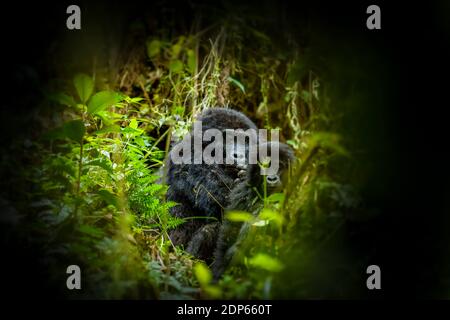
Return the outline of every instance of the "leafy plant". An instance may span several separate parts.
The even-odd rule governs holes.
[[[86,278],[82,297],[109,298],[283,298],[283,290],[297,280],[300,284],[302,297],[307,297],[310,289],[304,281],[330,243],[334,243],[349,214],[361,215],[361,202],[358,187],[342,178],[340,171],[353,169],[354,157],[346,136],[340,134],[330,123],[337,122],[340,116],[330,110],[331,99],[326,90],[329,85],[309,63],[311,57],[296,50],[289,52],[274,47],[273,40],[277,38],[269,28],[256,26],[236,17],[221,20],[202,30],[193,29],[174,34],[165,30],[145,36],[137,46],[142,55],[125,54],[131,58],[116,70],[118,79],[108,79],[105,65],[95,67],[95,78],[81,72],[48,97],[47,105],[56,108],[51,121],[42,121],[43,130],[40,140],[29,142],[30,168],[19,180],[32,184],[22,196],[29,205],[21,209],[27,212],[29,237],[35,239],[46,252],[46,265],[53,271],[55,283],[61,284],[62,265],[79,264]],[[228,212],[225,218],[244,225],[241,242],[233,264],[218,283],[213,283],[209,266],[192,258],[182,248],[173,246],[167,232],[185,222],[170,215],[168,210],[178,204],[165,201],[166,187],[163,182],[164,160],[171,145],[188,133],[194,118],[200,111],[220,105],[240,109],[257,122],[259,127],[280,129],[283,137],[295,150],[300,164],[292,169],[284,192],[268,195],[264,186],[259,198],[259,208],[254,212]]]

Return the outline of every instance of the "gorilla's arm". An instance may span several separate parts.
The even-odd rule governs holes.
[[[220,229],[216,248],[214,252],[214,261],[212,270],[215,281],[221,276],[230,263],[234,255],[238,249],[241,241],[244,237],[240,235],[245,233],[249,226],[248,223],[235,222],[224,219],[224,220]],[[237,185],[230,194],[229,205],[225,211],[244,211],[252,213],[254,210],[254,206],[258,199],[256,191],[249,185],[247,181],[243,181]]]
[[[214,222],[205,225],[198,230],[193,236],[186,249],[186,251],[197,258],[210,262],[211,258],[212,258],[211,254],[214,250],[216,243],[220,227],[220,222]]]

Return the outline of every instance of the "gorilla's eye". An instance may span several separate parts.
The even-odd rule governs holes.
[[[279,183],[280,181],[280,179],[278,175],[268,175],[266,178],[267,183],[270,185],[274,185]]]

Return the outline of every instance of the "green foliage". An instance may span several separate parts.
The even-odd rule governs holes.
[[[32,234],[39,234],[49,257],[49,269],[59,272],[61,261],[82,265],[86,280],[85,297],[106,298],[274,298],[283,297],[283,288],[299,281],[302,290],[299,296],[308,297],[309,289],[301,276],[318,265],[317,260],[329,244],[336,242],[346,214],[357,212],[360,205],[357,187],[339,177],[340,168],[352,168],[352,154],[345,137],[338,134],[329,123],[338,116],[327,109],[330,100],[318,75],[312,71],[308,56],[276,50],[271,43],[272,37],[269,32],[237,21],[230,24],[223,22],[213,33],[190,33],[173,36],[154,34],[139,46],[146,58],[123,66],[118,77],[122,84],[103,83],[104,79],[98,75],[96,81],[86,74],[77,74],[69,86],[60,88],[61,92],[49,95],[48,105],[57,104],[60,108],[55,121],[34,145],[35,162],[27,178],[35,187],[27,196],[34,219],[31,224]],[[279,128],[287,142],[294,148],[299,161],[290,168],[288,184],[284,191],[268,195],[265,184],[258,191],[260,196],[253,212],[228,212],[224,218],[242,226],[233,263],[219,283],[213,284],[209,266],[192,258],[181,248],[172,246],[167,232],[185,221],[171,216],[168,209],[179,204],[164,201],[167,188],[162,182],[163,165],[171,140],[181,139],[189,130],[194,116],[203,110],[217,105],[230,105],[239,108],[257,122],[259,127]],[[346,164],[334,169],[338,161]]]
[[[85,127],[83,121],[79,120],[73,120],[64,124],[63,129],[62,127],[62,132],[65,136],[74,141],[82,144],[82,140],[85,133]]]
[[[259,268],[264,269],[271,272],[280,272],[283,268],[283,266],[281,262],[277,259],[270,256],[266,254],[260,253],[256,254],[256,255],[249,259],[249,263],[251,266]]]
[[[235,85],[245,94],[245,88],[243,84],[236,79],[232,78],[234,77],[229,77],[230,84],[231,83]]]
[[[94,114],[120,102],[122,97],[119,93],[108,91],[102,91],[97,93],[91,98],[91,99],[88,104],[88,108],[87,109],[88,113],[93,114]]]
[[[48,247],[51,252],[62,252],[84,266],[83,273],[87,275],[86,296],[112,298],[125,297],[137,297],[139,288],[146,288],[148,298],[168,295],[171,290],[180,294],[196,291],[189,289],[192,282],[185,274],[192,272],[187,267],[180,275],[181,265],[173,275],[167,274],[164,261],[168,262],[175,257],[168,249],[170,245],[166,231],[184,222],[169,215],[169,208],[177,204],[164,201],[164,195],[167,187],[157,183],[158,176],[150,166],[152,162],[161,163],[163,154],[156,145],[154,139],[146,135],[144,130],[139,128],[140,122],[135,117],[129,122],[127,113],[115,113],[113,108],[121,108],[127,105],[140,105],[140,99],[133,99],[111,91],[102,91],[93,94],[92,79],[85,75],[77,75],[73,80],[82,103],[88,102],[87,109],[70,110],[70,119],[43,137],[52,140],[54,152],[43,145],[37,145],[44,151],[40,154],[44,165],[32,176],[33,182],[41,188],[34,195],[41,200],[33,202],[32,207],[37,211],[49,234],[54,235]],[[64,99],[51,100],[64,104],[75,99],[66,94],[57,94]],[[191,264],[180,252],[175,255],[179,262]],[[154,261],[148,253],[156,250],[161,260]],[[156,261],[162,261],[159,266],[154,265]],[[153,243],[144,245],[150,238]]]
[[[212,273],[208,267],[203,263],[197,263],[194,267],[194,271],[195,275],[199,282],[200,286],[207,297],[212,298],[220,298],[221,296],[221,288],[216,285],[211,284],[212,278]]]
[[[94,87],[94,83],[92,79],[92,78],[85,74],[79,74],[74,77],[73,84],[74,82],[74,84],[79,97],[82,103],[86,103],[90,97],[93,91]]]
[[[232,211],[226,213],[225,218],[231,221],[240,222],[247,222],[253,220],[253,215],[249,213],[241,211]]]
[[[148,54],[149,58],[153,58],[159,54],[161,47],[161,42],[158,40],[152,40],[147,43],[147,56]]]

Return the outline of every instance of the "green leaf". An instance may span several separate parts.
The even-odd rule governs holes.
[[[105,110],[102,111],[99,111],[95,113],[95,115],[101,118],[104,123],[104,126],[109,126],[113,125],[114,122],[118,120],[121,120],[127,117],[124,115],[120,114]]]
[[[177,59],[181,51],[182,46],[178,43],[172,46],[172,59]]]
[[[250,221],[255,218],[250,213],[242,211],[229,211],[225,216],[225,218],[231,221],[238,222],[246,222]]]
[[[128,98],[126,99],[130,102],[128,103],[137,104],[141,101],[145,99],[141,97],[134,97],[132,98]]]
[[[117,125],[110,125],[105,127],[100,130],[96,131],[95,134],[100,135],[98,134],[113,133],[120,133],[121,129],[121,127]]]
[[[196,70],[197,63],[197,59],[195,53],[192,49],[191,49],[187,51],[187,56],[188,56],[187,60],[187,64],[189,72],[192,74],[194,74]]]
[[[110,117],[110,113],[106,111],[99,111],[94,114],[101,119],[104,127],[109,127],[113,125],[113,121]]]
[[[266,200],[268,202],[276,202],[281,203],[283,202],[285,197],[284,193],[274,193],[267,197]]]
[[[133,118],[130,123],[129,126],[130,127],[134,129],[137,129],[138,125],[137,120],[134,118]]]
[[[176,115],[183,116],[185,111],[185,107],[181,106],[177,106],[172,109],[172,115]]]
[[[134,129],[128,126],[129,127],[121,128],[121,130],[122,134],[127,135],[130,137],[142,135],[143,132],[145,132],[141,129]]]
[[[102,91],[97,93],[96,93],[89,102],[87,111],[91,114],[94,114],[107,108],[121,101],[122,97],[119,93],[111,91]]]
[[[64,124],[62,128],[62,132],[64,136],[79,143],[82,143],[82,139],[85,133],[85,128],[84,124],[82,120],[73,120]]]
[[[236,79],[230,76],[228,79],[231,83],[235,85],[245,94],[245,88],[243,84]]]
[[[53,140],[62,139],[66,138],[64,131],[62,127],[58,127],[60,128],[57,128],[50,130],[42,135],[42,139],[47,140]]]
[[[203,263],[199,262],[201,263],[197,263],[194,267],[194,273],[199,283],[202,287],[208,286],[212,279],[212,274],[208,267]]]
[[[116,207],[118,207],[118,196],[105,189],[102,189],[97,192],[97,193],[105,202]]]
[[[111,174],[113,173],[113,169],[111,163],[111,162],[106,159],[102,158],[98,159],[96,159],[88,162],[84,165],[87,166],[97,166],[104,169],[105,170],[109,173]]]
[[[139,137],[135,137],[134,142],[135,140],[136,144],[140,146],[141,147],[146,147],[148,146],[146,142],[142,137],[138,136]]]
[[[77,92],[80,99],[83,103],[86,103],[91,95],[93,91],[94,85],[92,78],[85,74],[78,74],[74,77],[73,81]]]
[[[149,42],[147,42],[147,54],[149,58],[152,58],[158,55],[160,51],[161,46],[161,42],[158,40],[153,40]]]
[[[276,211],[266,208],[265,208],[260,212],[259,217],[260,219],[265,220],[273,221],[277,224],[281,226],[284,221],[283,216],[279,213]]]
[[[220,299],[222,295],[222,291],[220,287],[216,285],[209,285],[205,287],[204,290],[207,294],[210,297],[214,299]]]
[[[81,225],[78,227],[78,231],[82,233],[90,236],[95,238],[99,238],[99,239],[104,237],[104,231],[100,228],[88,225]]]
[[[77,105],[73,97],[60,92],[59,93],[51,94],[49,97],[50,100],[54,101],[63,105],[74,107],[78,106]]]
[[[185,37],[181,35],[176,44],[172,45],[171,52],[171,58],[173,59],[177,59],[182,49],[183,44],[185,40]]]
[[[295,149],[297,149],[299,147],[299,143],[297,141],[293,140],[287,140],[286,143],[291,146]]]
[[[259,219],[252,223],[252,226],[261,227],[267,226],[269,223],[269,221],[267,220],[263,220]]]
[[[170,62],[169,68],[170,72],[174,73],[178,73],[182,71],[183,67],[183,63],[181,61],[177,59]]]
[[[253,257],[249,260],[249,264],[255,267],[263,269],[269,271],[273,272],[277,272],[281,271],[284,267],[282,263],[279,260],[268,255],[263,253],[258,253]]]

